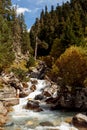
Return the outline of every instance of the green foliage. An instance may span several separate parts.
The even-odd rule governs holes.
[[[0,72],[4,70],[6,68],[10,67],[10,66],[15,58],[13,51],[12,53],[12,48],[10,44],[3,44],[1,45],[0,43]]]
[[[51,56],[44,56],[40,58],[42,59],[41,60],[45,61],[45,62],[47,66],[47,67],[51,68],[54,62],[54,58]]]
[[[72,1],[64,3],[60,6],[58,5],[55,10],[53,6],[52,5],[51,10],[49,13],[46,6],[45,8],[45,12],[43,9],[40,15],[40,19],[36,20],[34,25],[32,27],[30,33],[30,40],[32,43],[33,50],[35,47],[35,37],[37,36],[41,41],[45,41],[48,45],[48,49],[47,50],[39,47],[38,50],[39,53],[37,54],[40,56],[49,55],[50,53],[52,57],[53,55],[56,60],[57,55],[58,56],[66,50],[66,48],[70,47],[72,45],[76,45],[78,46],[83,45],[84,41],[84,38],[87,37],[86,32],[87,34],[87,8],[86,10],[87,1],[85,0],[84,1],[80,0],[76,1],[77,0],[72,0]],[[58,43],[57,40],[57,39],[59,39]],[[38,34],[37,32],[38,29]]]
[[[25,82],[29,81],[29,78],[27,78],[27,72],[19,68],[20,69],[14,68],[10,71],[13,71],[16,76],[19,80],[23,82],[24,81]]]
[[[59,71],[58,75],[60,75],[63,79],[65,83],[66,84],[75,86],[80,87],[80,86],[84,86],[84,81],[87,77],[87,55],[85,51],[80,47],[75,47],[73,46],[69,48],[65,51],[65,53],[60,56],[60,57],[56,62],[56,66],[58,67]]]
[[[35,65],[35,60],[33,56],[31,56],[28,61],[26,65],[27,68],[31,67]]]
[[[53,64],[51,70],[50,69],[47,73],[48,77],[51,77],[49,78],[53,80],[51,81],[57,82],[58,74],[59,74],[59,70],[57,66],[55,65],[57,64]]]
[[[60,39],[56,38],[53,43],[51,50],[50,55],[56,59],[64,52],[64,49]]]

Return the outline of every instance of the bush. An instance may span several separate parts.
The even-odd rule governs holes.
[[[12,71],[20,81],[24,81],[25,82],[29,81],[29,78],[27,78],[27,72],[19,68],[20,69],[14,68],[12,68]]]
[[[62,77],[65,83],[65,84],[70,85],[76,86],[80,87],[80,86],[82,87],[84,83],[84,81],[87,77],[87,59],[86,52],[81,47],[77,47],[73,46],[69,48],[64,52],[65,53],[61,55],[59,59],[57,59],[56,64],[57,68],[58,66],[58,71],[59,71],[58,75]]]
[[[33,56],[31,56],[28,61],[26,65],[27,68],[31,67],[35,65],[35,60]]]
[[[46,63],[47,67],[51,68],[54,62],[54,58],[51,56],[44,56],[46,57],[42,57],[41,60],[42,60]]]
[[[63,53],[65,49],[60,39],[56,38],[53,42],[53,44],[51,50],[50,55],[56,59]]]

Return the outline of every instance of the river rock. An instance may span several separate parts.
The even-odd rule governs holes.
[[[37,85],[38,84],[38,80],[34,79],[36,80],[30,80],[32,84]]]
[[[0,115],[0,126],[2,126],[6,123],[7,119],[6,116]]]
[[[5,105],[4,107],[2,102],[0,102],[0,114],[5,115],[7,114],[7,109],[5,107]]]
[[[34,101],[30,100],[27,102],[26,109],[32,110],[36,112],[38,112],[43,111],[41,107],[40,109],[39,102],[34,100],[32,100]]]
[[[43,95],[47,97],[51,97],[52,96],[49,91],[45,91],[44,90]]]
[[[51,85],[50,83],[47,87],[45,87],[43,91],[43,95],[45,95],[47,97],[51,97],[56,98],[57,96],[57,91],[59,90],[59,86],[55,83],[51,81],[50,80]]]
[[[22,82],[23,88],[28,88],[28,84],[26,82]]]
[[[15,124],[12,122],[7,122],[4,126],[6,127],[13,126]]]
[[[8,107],[16,105],[20,104],[19,103],[19,98],[5,98],[7,99],[2,99],[2,101],[4,105],[4,106]]]
[[[72,124],[78,128],[81,129],[83,128],[83,130],[86,129],[87,130],[87,116],[80,113],[76,115],[72,118]]]
[[[19,97],[22,98],[23,98],[29,95],[29,91],[22,91],[19,93]]]
[[[48,121],[44,121],[46,122],[42,122],[38,125],[45,126],[54,126],[53,123],[52,123]]]
[[[35,91],[36,90],[36,86],[33,84],[30,88],[30,90]]]
[[[35,100],[43,100],[44,98],[45,97],[41,94],[35,96]]]

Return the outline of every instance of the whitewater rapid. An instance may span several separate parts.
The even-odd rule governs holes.
[[[36,85],[36,90],[28,95],[28,96],[24,98],[20,98],[20,103],[12,108],[15,110],[11,113],[11,119],[14,123],[15,124],[11,127],[7,127],[6,130],[14,130],[18,128],[20,128],[20,130],[51,130],[49,129],[54,130],[54,129],[63,130],[79,130],[73,126],[69,124],[64,122],[64,118],[66,117],[73,116],[73,113],[64,112],[58,111],[52,111],[48,109],[45,110],[41,112],[34,112],[30,110],[26,110],[24,107],[27,103],[29,99],[32,100],[33,100],[36,95],[41,94],[42,89],[45,88],[45,87],[50,85],[50,82],[46,81],[47,80],[43,80],[31,79],[33,80],[37,80],[38,83]],[[39,124],[44,121],[48,121],[53,123],[55,125],[51,127],[52,126],[47,127],[49,126],[40,126]],[[28,82],[29,89],[31,87],[32,83],[30,82]],[[27,121],[29,123],[31,123],[31,125],[27,125]]]

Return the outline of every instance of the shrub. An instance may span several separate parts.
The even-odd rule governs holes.
[[[35,60],[33,56],[31,56],[28,61],[26,65],[27,68],[31,67],[35,65]]]
[[[53,68],[51,69],[47,72],[47,76],[51,79],[53,80],[51,81],[57,82],[58,74],[59,71],[57,66],[55,64],[51,67]]]
[[[53,43],[50,54],[52,56],[56,59],[63,53],[65,49],[60,39],[56,38],[53,42]]]
[[[77,86],[81,87],[79,86],[83,86],[84,82],[85,78],[86,80],[87,74],[87,57],[85,52],[84,49],[80,48],[82,47],[77,47],[73,46],[69,48],[59,57],[61,58],[57,59],[56,63],[56,67],[57,66],[59,71],[58,75],[60,75],[63,79],[65,83],[65,84],[70,85]]]
[[[27,81],[25,82],[29,81],[29,78],[27,78],[27,72],[19,68],[18,69],[16,68],[12,68],[12,71],[20,81]]]
[[[46,57],[42,57],[41,60],[45,61],[45,62],[47,66],[47,67],[51,68],[54,62],[54,58],[51,56],[44,56]]]

